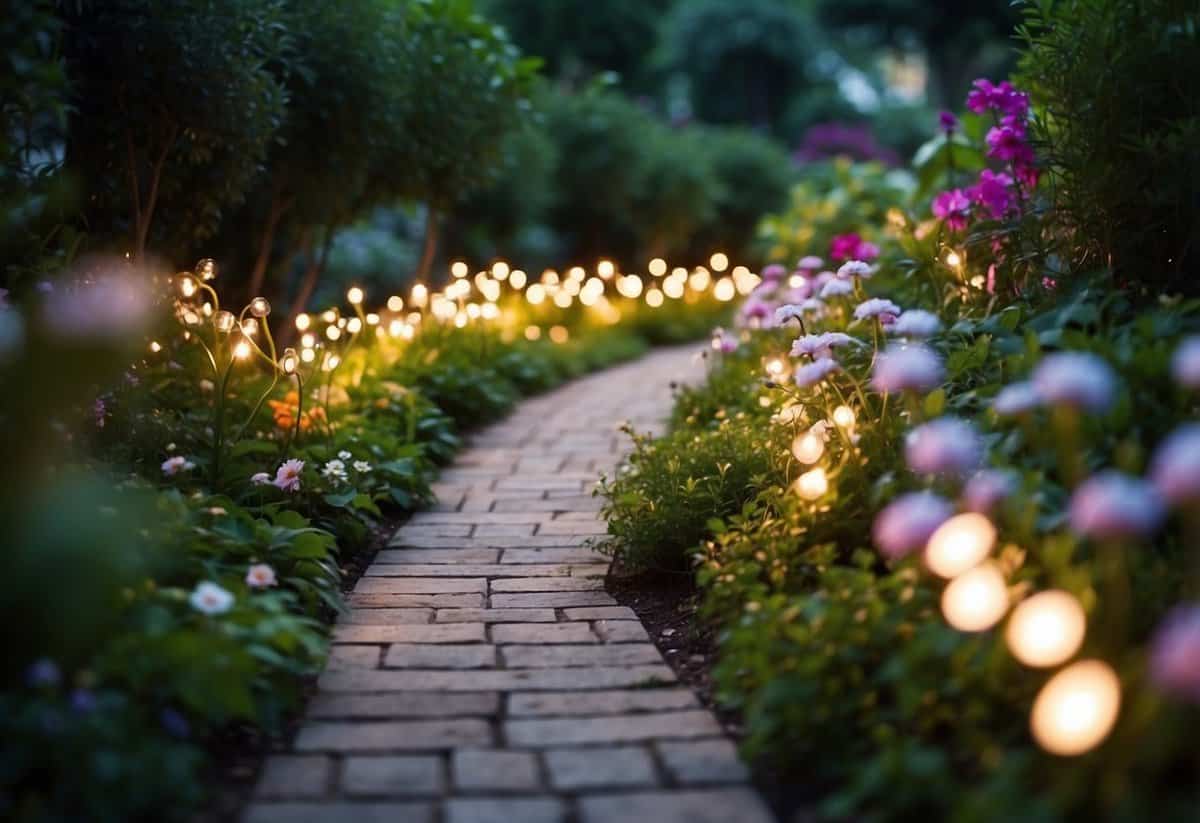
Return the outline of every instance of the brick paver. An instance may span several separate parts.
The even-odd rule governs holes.
[[[715,718],[675,677],[632,610],[619,605],[603,588],[609,560],[590,546],[606,530],[592,490],[601,472],[613,472],[628,445],[616,427],[628,419],[640,430],[656,430],[671,406],[671,382],[696,379],[701,373],[694,346],[660,351],[523,403],[512,416],[479,432],[435,486],[439,502],[402,525],[348,598],[350,609],[334,631],[331,658],[291,750],[269,758],[244,822],[365,823],[375,820],[453,823],[623,823],[627,821],[764,823],[773,819],[761,799],[747,784],[747,773]]]

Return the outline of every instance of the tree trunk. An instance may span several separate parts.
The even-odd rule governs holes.
[[[251,275],[247,297],[252,298],[260,295],[264,283],[277,229],[281,218],[294,202],[293,198],[283,199],[277,191],[272,200],[267,220],[262,233],[259,248]]]
[[[291,307],[289,318],[293,318],[302,312],[311,296],[325,266],[335,233],[333,228],[329,227],[319,253],[315,255],[311,255],[307,266],[302,277],[299,289]],[[291,325],[289,326],[289,338],[290,334]]]
[[[177,127],[172,125],[169,129],[157,157],[153,162],[147,195],[143,206],[141,198],[140,181],[137,172],[131,132],[126,130],[127,159],[133,192],[135,216],[134,225],[134,241],[133,258],[138,261],[143,260],[160,187],[164,166],[178,133]]]
[[[427,216],[424,233],[424,238],[422,254],[415,275],[415,282],[426,283],[436,255],[439,223],[437,210],[430,204],[427,209]]]

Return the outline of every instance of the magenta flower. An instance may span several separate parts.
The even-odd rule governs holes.
[[[1004,81],[997,85],[984,78],[980,78],[973,82],[973,89],[969,93],[966,100],[967,108],[978,115],[990,110],[1022,118],[1028,113],[1029,103],[1028,95],[1013,88],[1010,82]]]
[[[1149,476],[1156,489],[1169,503],[1180,506],[1200,502],[1200,423],[1190,423],[1177,428],[1159,446],[1150,465]]]
[[[991,128],[986,135],[986,142],[988,146],[988,156],[1007,162],[1024,165],[1032,164],[1034,158],[1032,149],[1026,141],[1024,130],[1005,125]]]
[[[1147,538],[1157,530],[1165,515],[1163,501],[1153,486],[1139,478],[1113,470],[1106,470],[1091,477],[1078,487],[1072,495],[1069,508],[1069,519],[1072,530],[1084,537],[1100,540]]]
[[[771,306],[767,303],[759,299],[751,298],[744,303],[741,312],[743,318],[762,320],[767,318],[772,314]]]
[[[993,219],[1002,219],[1014,203],[1011,188],[1013,181],[1012,177],[1002,172],[995,172],[990,169],[985,169],[980,172],[979,179],[975,186],[970,187],[965,193],[971,201],[983,207]]]
[[[921,425],[908,434],[905,444],[905,457],[909,469],[917,473],[927,475],[964,476],[978,468],[983,458],[983,444],[975,428],[967,422],[957,418],[947,416]]]
[[[1170,612],[1156,631],[1152,640],[1149,661],[1150,676],[1155,685],[1164,692],[1200,704],[1200,605],[1178,606]]]
[[[948,138],[960,129],[960,123],[957,117],[950,111],[943,110],[938,114],[939,126]]]
[[[953,514],[953,508],[949,502],[932,492],[924,491],[905,494],[897,498],[878,513],[873,523],[872,534],[875,545],[886,558],[895,561],[923,548],[935,530]]]
[[[971,202],[966,193],[961,189],[953,189],[938,194],[932,202],[932,211],[935,217],[944,221],[947,228],[952,231],[959,231],[966,228],[971,206]]]
[[[833,260],[838,262],[853,259],[868,261],[875,259],[879,256],[880,251],[878,246],[865,240],[857,233],[848,233],[832,237],[830,256]]]

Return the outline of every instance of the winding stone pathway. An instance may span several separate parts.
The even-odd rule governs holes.
[[[717,721],[675,677],[631,609],[620,606],[603,588],[609,560],[588,548],[588,540],[606,532],[591,491],[601,471],[612,474],[629,442],[616,425],[630,419],[639,430],[658,429],[671,404],[670,381],[696,379],[701,372],[695,346],[657,351],[640,360],[590,376],[523,403],[511,417],[476,434],[436,487],[439,503],[402,526],[349,596],[350,611],[336,627],[330,659],[291,752],[268,759],[244,823],[700,823],[767,823],[771,819]]]

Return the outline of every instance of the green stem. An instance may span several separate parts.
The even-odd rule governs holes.
[[[219,491],[220,485],[220,468],[224,439],[224,435],[225,398],[234,363],[232,358],[222,377],[216,402],[214,426],[214,449],[212,462],[211,481],[214,492]]]

